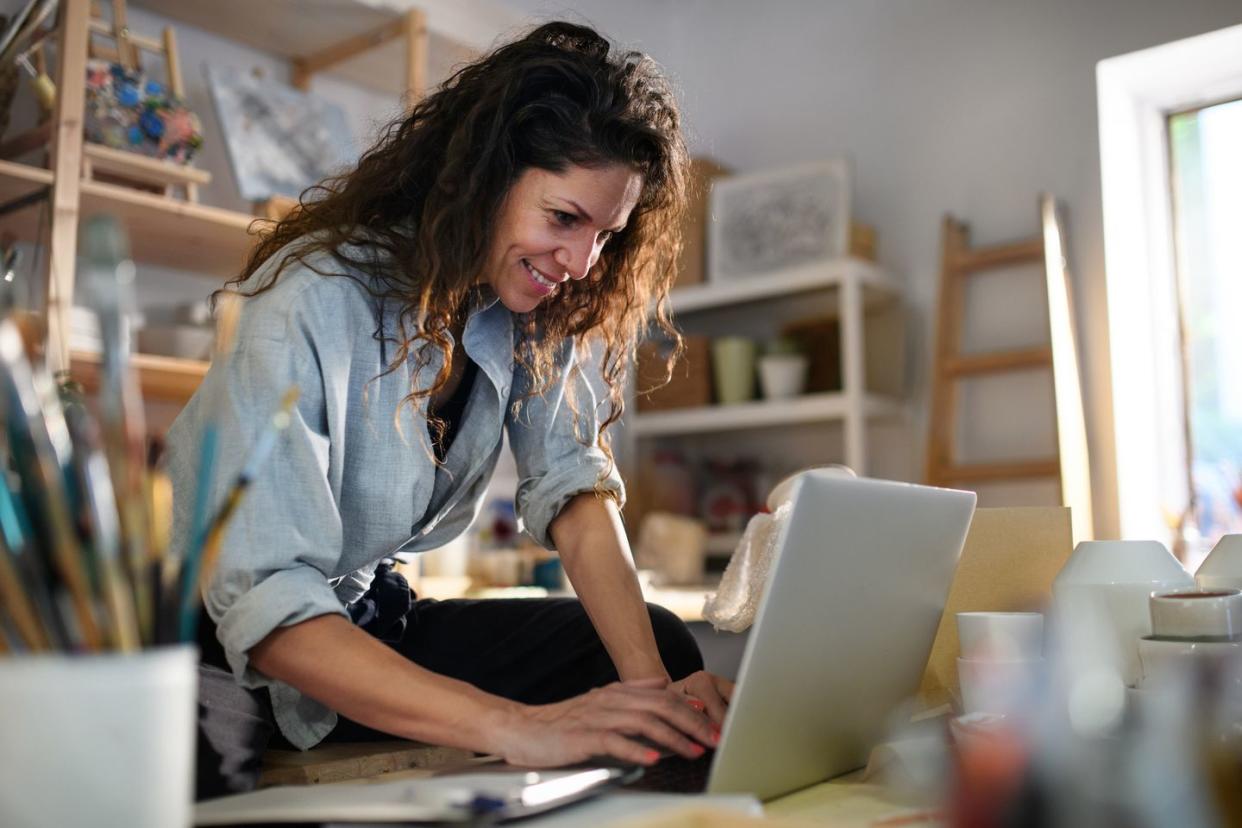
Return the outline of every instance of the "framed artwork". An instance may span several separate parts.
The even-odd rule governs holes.
[[[242,198],[259,202],[277,195],[297,198],[304,189],[337,172],[355,160],[352,150],[352,138],[343,110],[334,104],[281,83],[233,67],[208,65],[207,70],[208,83],[228,151],[229,158]]]
[[[722,178],[712,183],[710,201],[708,281],[719,282],[738,280],[807,267],[846,256],[849,244],[851,186],[850,166],[844,158],[761,173]]]

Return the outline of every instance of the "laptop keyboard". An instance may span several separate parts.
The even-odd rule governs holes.
[[[674,755],[661,759],[656,765],[645,768],[641,777],[625,786],[628,790],[633,790],[676,793],[700,793],[706,790],[712,755],[709,751],[702,757],[692,760]]]

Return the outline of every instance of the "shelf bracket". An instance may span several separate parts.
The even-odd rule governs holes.
[[[346,39],[305,56],[293,59],[292,86],[307,92],[312,77],[318,73],[327,71],[341,63],[400,38],[404,38],[407,46],[406,65],[407,96],[411,105],[421,99],[425,93],[427,82],[427,53],[428,39],[425,13],[416,9],[369,31]]]

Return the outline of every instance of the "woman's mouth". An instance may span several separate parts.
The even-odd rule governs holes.
[[[557,288],[558,282],[548,277],[539,271],[526,259],[522,259],[521,262],[528,274],[532,283],[541,295],[547,295]]]

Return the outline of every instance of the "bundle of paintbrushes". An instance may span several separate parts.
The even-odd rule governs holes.
[[[202,448],[195,516],[188,541],[180,551],[171,549],[172,487],[166,475],[148,465],[142,401],[131,363],[126,322],[132,309],[134,268],[120,224],[102,216],[84,223],[80,249],[85,268],[78,281],[98,317],[103,349],[96,418],[73,383],[58,385],[39,360],[30,358],[16,322],[0,318],[0,518],[0,649],[12,652],[136,651],[140,647],[194,640],[201,586],[209,582],[227,523],[288,421],[298,390],[291,388],[257,441],[248,462],[213,515],[210,508],[216,446],[213,426]],[[241,301],[235,296],[220,307],[215,360],[226,360]]]

